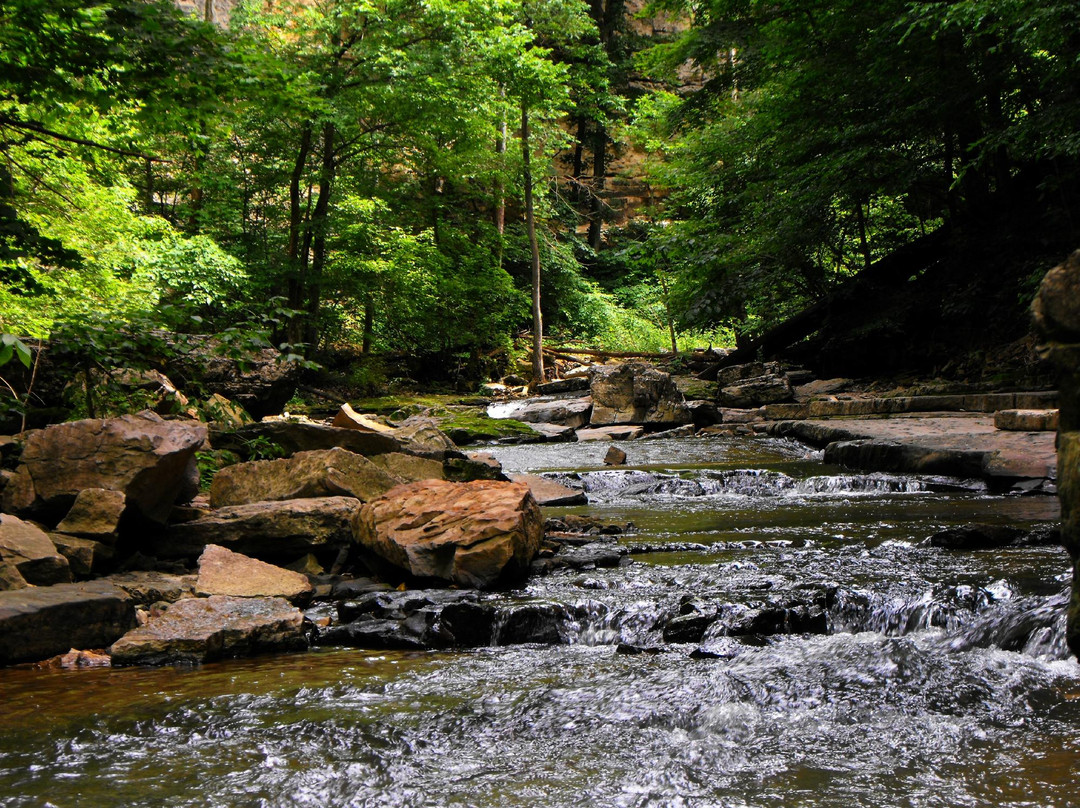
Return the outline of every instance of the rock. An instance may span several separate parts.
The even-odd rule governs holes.
[[[332,422],[332,427],[347,429],[353,429],[366,432],[383,433],[392,434],[396,431],[394,427],[390,427],[364,415],[356,413],[349,404],[345,403],[340,408]]]
[[[566,426],[548,423],[528,423],[528,426],[543,437],[545,442],[566,442],[575,440],[574,428],[570,426]]]
[[[99,488],[89,488],[79,491],[71,508],[56,528],[58,532],[93,540],[111,545],[115,543],[120,520],[126,505],[126,497],[122,491]]]
[[[300,573],[306,576],[318,576],[324,574],[325,570],[314,555],[310,553],[285,566],[285,569]]]
[[[589,441],[632,440],[638,438],[644,434],[644,428],[640,426],[627,425],[623,426],[613,426],[582,429],[577,430],[576,435],[577,441]]]
[[[1018,544],[1027,534],[1022,530],[1004,525],[974,524],[950,528],[933,534],[928,540],[931,546],[952,550],[970,550],[995,549]]]
[[[321,558],[333,558],[338,551],[351,545],[350,519],[360,504],[354,497],[326,497],[281,501],[261,502],[221,508],[206,517],[170,527],[166,535],[153,543],[152,548],[157,555],[168,558],[196,557],[210,544],[220,545],[239,553],[271,562],[287,562],[310,552]]]
[[[218,428],[237,429],[253,422],[252,416],[241,406],[217,392],[207,398],[199,408],[204,419],[215,424]]]
[[[559,379],[539,384],[534,387],[535,392],[539,395],[544,396],[588,390],[590,386],[589,380],[587,375],[574,376],[574,377]]]
[[[411,482],[427,479],[445,479],[444,464],[437,460],[415,456],[399,452],[389,452],[377,455],[370,458],[373,463],[384,470],[391,476],[403,482]]]
[[[298,363],[283,360],[282,354],[274,349],[246,350],[238,357],[231,346],[225,346],[215,337],[184,334],[177,334],[170,337],[183,345],[183,351],[176,351],[166,364],[165,372],[185,390],[199,388],[210,394],[218,394],[237,403],[256,419],[280,413],[295,392],[301,369]]]
[[[523,573],[538,550],[542,536],[542,520],[539,509],[527,486],[522,484],[481,481],[457,484],[439,481],[422,481],[401,486],[362,506],[353,520],[354,536],[360,545],[383,560],[414,577],[432,578],[470,587],[484,587]]]
[[[508,408],[498,411],[498,415],[492,414],[493,418],[511,418],[527,424],[553,424],[573,428],[578,428],[589,423],[593,405],[590,397],[568,399],[546,400],[527,400]]]
[[[748,380],[768,376],[779,376],[783,374],[783,370],[778,362],[752,362],[739,365],[735,365],[719,370],[716,381],[718,388],[735,385]]]
[[[253,447],[269,445],[277,448],[284,457],[298,452],[341,448],[369,458],[384,453],[402,451],[402,444],[394,436],[333,427],[320,424],[279,420],[250,424],[236,430],[215,430],[210,434],[214,448],[232,451],[246,459],[251,459]]]
[[[457,446],[438,426],[434,419],[415,416],[406,420],[395,432],[395,438],[412,454],[430,459],[443,460],[452,457],[462,457]]]
[[[994,413],[994,424],[997,429],[1012,431],[1025,431],[1029,432],[1046,431],[1056,431],[1059,423],[1059,410],[1014,410],[1002,410]]]
[[[538,475],[526,474],[508,474],[510,481],[527,485],[535,500],[540,506],[563,505],[574,505],[587,504],[587,497],[583,491],[570,488],[555,481]]]
[[[590,375],[590,386],[593,409],[590,421],[591,425],[632,424],[683,424],[692,421],[682,395],[669,375],[644,363],[626,363],[608,367],[594,367]]]
[[[471,452],[467,454],[467,459],[474,462],[481,463],[492,469],[497,473],[502,473],[502,464],[494,455],[489,452]]]
[[[692,424],[688,424],[680,427],[642,435],[638,440],[646,441],[650,441],[675,438],[691,437],[697,434],[698,430],[696,426]]]
[[[164,522],[175,502],[189,500],[197,493],[198,473],[194,454],[206,441],[206,429],[203,425],[164,421],[152,412],[103,420],[91,419],[54,425],[28,434],[16,475],[17,501],[8,503],[10,486],[4,491],[5,509],[36,513],[57,518],[70,510],[78,494],[85,489],[108,489],[124,493],[127,506],[153,521]]]
[[[42,662],[37,663],[35,667],[45,669],[57,669],[70,670],[107,667],[111,667],[111,657],[105,654],[71,648],[67,653],[53,657]]]
[[[603,460],[605,465],[625,465],[627,461],[627,455],[625,451],[615,446],[612,446],[608,448]]]
[[[785,376],[770,375],[753,378],[731,385],[721,387],[717,400],[720,407],[739,408],[754,408],[764,405],[792,401],[793,393],[790,383]]]
[[[488,382],[480,385],[479,392],[481,396],[496,397],[500,397],[507,396],[510,392],[510,387],[505,384],[493,382]]]
[[[1062,543],[1069,553],[1073,568],[1072,598],[1067,613],[1067,641],[1074,654],[1080,655],[1080,249],[1070,255],[1061,265],[1050,270],[1043,279],[1032,307],[1035,325],[1043,341],[1042,351],[1058,370],[1060,401],[1059,431],[1057,437],[1057,481],[1061,512],[1061,529]]]
[[[619,566],[628,555],[628,549],[608,541],[593,541],[579,546],[568,546],[561,549],[551,557],[538,559],[533,562],[532,569],[539,574],[546,574],[558,569],[589,570]]]
[[[690,400],[685,403],[690,413],[693,424],[699,428],[716,424],[721,423],[722,417],[717,406],[712,401],[698,400]]]
[[[350,496],[366,501],[382,494],[401,482],[364,456],[339,448],[299,452],[287,458],[246,462],[223,468],[216,473],[210,488],[210,503],[213,508],[247,504],[257,502],[337,496]]]
[[[764,407],[751,409],[725,408],[720,408],[721,422],[725,424],[746,424],[760,422],[764,420]]]
[[[306,575],[269,564],[231,551],[217,545],[208,545],[199,559],[196,592],[198,596],[225,595],[240,597],[280,597],[292,603],[302,605],[310,601],[314,590]]]
[[[102,572],[102,567],[114,558],[115,552],[111,546],[95,540],[58,533],[52,533],[49,538],[58,552],[67,559],[72,574],[79,578],[86,578]]]
[[[135,605],[149,606],[163,602],[170,603],[195,596],[195,586],[196,576],[172,574],[154,571],[140,570],[112,574],[101,580],[110,584],[123,591]]]
[[[20,588],[17,579],[22,578],[23,585],[44,586],[72,582],[68,560],[58,552],[46,533],[36,526],[9,514],[0,514],[0,566],[8,568],[0,582],[0,586],[7,584],[14,589]]]
[[[89,582],[0,592],[0,665],[40,660],[64,653],[72,648],[104,648],[135,626],[135,612],[130,597],[121,590],[104,581]]]
[[[500,646],[530,643],[557,644],[564,642],[562,628],[571,617],[570,611],[564,604],[549,602],[536,601],[517,604],[500,610],[494,640],[495,644]]]
[[[505,481],[506,479],[501,470],[501,464],[496,467],[486,462],[467,458],[449,458],[443,462],[444,477],[447,481],[460,482],[470,482],[478,480]]]
[[[805,402],[817,397],[833,395],[848,391],[852,388],[853,380],[845,378],[834,378],[825,380],[815,380],[805,384],[801,384],[793,388],[793,395],[796,402]],[[792,382],[790,372],[787,379]]]
[[[127,397],[142,396],[140,406],[148,407],[161,415],[177,413],[183,411],[188,405],[188,400],[165,374],[153,369],[142,369],[125,368],[109,373],[108,380],[110,387],[119,388]],[[95,383],[101,380],[96,378]]]
[[[109,650],[114,665],[185,663],[201,663],[223,658],[246,656],[261,653],[305,650],[308,644],[303,629],[303,613],[280,598],[231,597],[222,595],[216,595],[206,598],[191,598],[174,603],[160,616],[152,619],[144,626],[129,632],[112,644]]]

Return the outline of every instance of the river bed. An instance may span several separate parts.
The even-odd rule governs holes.
[[[1053,545],[961,552],[928,547],[925,538],[946,526],[980,522],[1029,528],[1058,518],[1054,497],[991,496],[976,481],[859,474],[823,466],[813,452],[794,443],[764,438],[630,442],[627,469],[603,468],[604,443],[497,447],[493,451],[510,471],[541,471],[588,491],[591,504],[548,514],[583,513],[636,526],[617,540],[632,553],[621,566],[535,576],[514,596],[573,605],[573,617],[560,626],[560,643],[446,652],[331,650],[183,668],[43,671],[25,668],[0,670],[0,806],[583,806],[804,807],[1075,806],[1080,800],[1080,667],[1063,653],[1062,624],[1067,557]],[[722,610],[730,619],[808,591],[828,593],[827,628],[823,633],[736,637],[712,630],[696,642],[667,641],[657,626],[690,604]]]

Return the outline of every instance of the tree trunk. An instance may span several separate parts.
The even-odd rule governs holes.
[[[606,127],[602,123],[598,123],[594,135],[593,154],[594,158],[593,175],[593,194],[591,206],[588,240],[594,250],[599,250],[601,245],[604,208],[603,194],[606,184],[606,152],[608,136]]]
[[[373,334],[374,306],[373,301],[369,295],[364,302],[363,326],[362,345],[361,352],[366,355],[370,353]]]
[[[312,257],[307,286],[307,295],[304,340],[309,346],[314,347],[318,341],[317,321],[321,300],[321,284],[323,271],[325,266],[329,203],[336,167],[334,150],[337,130],[332,122],[324,123],[322,134],[322,163],[319,180],[318,197],[311,218],[312,246]]]
[[[535,225],[529,120],[527,102],[523,100],[521,107],[521,136],[524,180],[525,218],[531,254],[532,304],[533,326],[533,382],[538,383],[545,381],[542,345],[542,321],[540,287],[540,257]]]
[[[286,281],[286,296],[289,309],[300,310],[303,304],[303,266],[305,262],[301,258],[301,230],[304,214],[302,206],[301,182],[311,146],[311,125],[305,125],[290,180],[289,193],[290,200],[289,215],[289,237],[287,251],[288,275]],[[288,327],[288,340],[293,343],[300,342],[302,336],[299,322],[294,317]]]

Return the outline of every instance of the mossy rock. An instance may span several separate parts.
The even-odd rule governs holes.
[[[542,440],[542,436],[526,424],[512,419],[493,419],[481,412],[456,412],[439,419],[440,428],[458,445],[464,445],[487,442],[519,443],[524,442],[535,442]]]

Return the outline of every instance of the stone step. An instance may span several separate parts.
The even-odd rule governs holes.
[[[1002,410],[1026,410],[1049,409],[1057,407],[1058,391],[1037,391],[1035,392],[995,393],[873,398],[830,399],[791,404],[771,404],[765,406],[765,416],[770,420],[798,420],[814,418],[853,417],[910,413],[954,412],[992,413]]]

